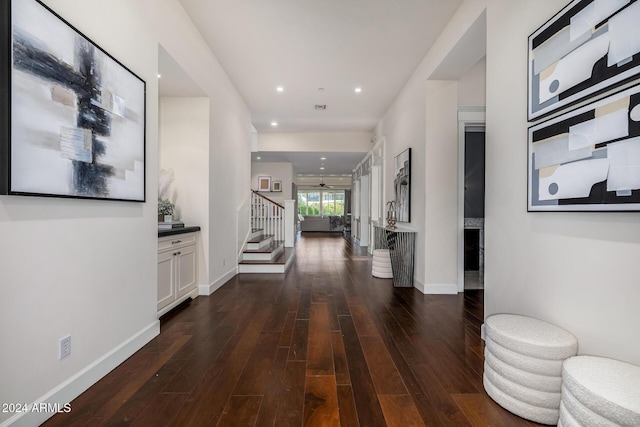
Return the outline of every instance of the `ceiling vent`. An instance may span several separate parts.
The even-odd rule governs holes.
[[[315,106],[315,110],[326,110],[326,104],[324,105],[316,104]]]

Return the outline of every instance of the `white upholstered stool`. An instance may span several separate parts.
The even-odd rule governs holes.
[[[375,249],[373,252],[373,256],[372,275],[379,278],[393,278],[390,256],[388,249]]]
[[[576,355],[578,347],[577,339],[570,332],[544,321],[525,316],[509,314],[499,314],[488,317],[485,323],[485,358],[483,382],[487,394],[502,407],[523,418],[543,424],[554,425],[558,422],[561,393],[562,364],[565,359]]]
[[[640,366],[602,357],[590,356],[577,356],[567,359],[563,365],[562,376],[562,394],[558,426],[566,427],[609,426],[640,426]]]

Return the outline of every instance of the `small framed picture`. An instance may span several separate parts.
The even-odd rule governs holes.
[[[274,181],[272,182],[271,191],[274,192],[282,192],[282,181]]]
[[[261,192],[267,192],[271,191],[271,177],[269,176],[259,176],[258,179],[258,191]]]

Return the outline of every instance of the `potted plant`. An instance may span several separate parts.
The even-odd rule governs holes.
[[[167,199],[162,199],[158,198],[158,222],[172,222],[172,216],[174,213],[174,209],[175,207],[173,203]]]

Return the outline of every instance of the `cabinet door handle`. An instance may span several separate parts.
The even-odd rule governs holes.
[[[181,240],[178,240],[170,242],[173,244],[177,244],[182,242]]]

